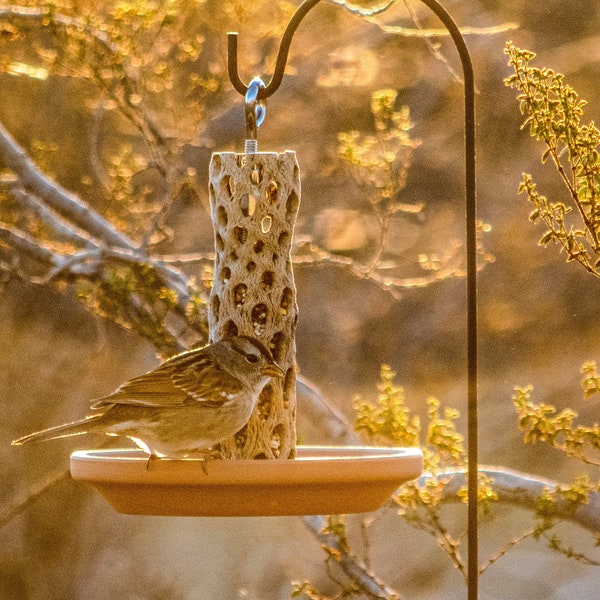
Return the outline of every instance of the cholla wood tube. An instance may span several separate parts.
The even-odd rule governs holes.
[[[294,458],[296,435],[295,425],[296,407],[295,382],[295,333],[298,316],[295,287],[290,256],[293,232],[300,199],[300,178],[295,153],[288,151],[284,153],[256,153],[252,154],[214,153],[211,161],[209,191],[215,238],[214,274],[209,311],[209,326],[211,341],[217,341],[228,335],[252,335],[264,342],[286,374],[284,380],[272,380],[264,389],[248,424],[233,440],[220,444],[225,456],[232,458]]]

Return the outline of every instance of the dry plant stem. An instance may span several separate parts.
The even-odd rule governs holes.
[[[31,486],[26,495],[23,499],[14,502],[2,511],[0,515],[0,529],[2,528],[28,508],[35,500],[49,490],[55,485],[67,479],[70,474],[68,470],[61,470],[50,475]]]
[[[504,556],[514,547],[526,539],[533,537],[536,533],[536,529],[533,528],[516,537],[508,543],[486,561],[480,565],[479,571],[481,575],[490,567]]]
[[[247,426],[231,441],[220,445],[226,456],[240,458],[294,458],[296,433],[295,426],[296,404],[295,379],[295,333],[298,316],[296,293],[290,256],[294,226],[300,199],[300,176],[294,152],[280,153],[260,153],[244,155],[230,153],[214,154],[211,161],[209,192],[213,225],[215,233],[215,261],[213,283],[209,305],[209,336],[214,342],[228,335],[252,335],[263,341],[286,374],[283,380],[272,380],[264,389]]]
[[[574,559],[582,564],[589,566],[600,566],[600,561],[591,558],[583,553],[575,552],[572,548],[561,543],[560,539],[555,536],[550,536],[547,532],[543,532],[542,537],[547,540],[549,547],[553,550],[562,554],[568,558]]]
[[[463,577],[465,584],[468,583],[468,577],[467,566],[459,550],[459,543],[448,531],[441,521],[438,514],[433,514],[431,518],[433,525],[428,528],[439,546],[448,556],[454,565],[456,569],[460,572]]]
[[[454,80],[458,82],[462,82],[462,79],[458,73],[453,68],[448,60],[440,50],[439,45],[432,42],[430,38],[424,35],[424,29],[421,25],[416,13],[407,1],[404,0],[404,4],[409,12],[414,23],[417,29],[421,33],[420,37],[424,40],[432,54],[436,59],[441,61],[448,70]]]
[[[306,516],[302,519],[308,528],[329,555],[334,557],[337,563],[343,571],[369,598],[387,600],[400,600],[401,596],[398,592],[392,589],[374,575],[362,561],[353,555],[334,533],[324,533],[327,523],[324,516]]]
[[[551,156],[554,163],[573,200],[574,204],[592,239],[592,247],[597,251],[600,245],[598,238],[598,233],[593,223],[588,217],[583,207],[576,188],[576,178],[573,165],[571,168],[571,178],[568,176],[560,159],[558,148],[553,145],[547,144],[551,152]],[[568,251],[568,246],[564,248]]]

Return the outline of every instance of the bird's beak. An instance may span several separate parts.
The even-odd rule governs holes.
[[[262,369],[262,373],[267,376],[281,378],[286,374],[281,367],[277,363],[273,362],[268,364]]]

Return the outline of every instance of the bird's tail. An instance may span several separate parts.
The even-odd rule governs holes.
[[[21,445],[33,441],[43,441],[81,435],[90,432],[93,428],[93,422],[102,416],[101,412],[100,414],[92,415],[78,421],[73,422],[57,426],[27,435],[12,441],[12,445]]]

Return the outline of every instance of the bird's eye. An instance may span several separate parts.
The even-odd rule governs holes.
[[[260,359],[259,356],[258,356],[254,354],[247,354],[246,356],[246,360],[250,363],[255,363],[259,362]]]

